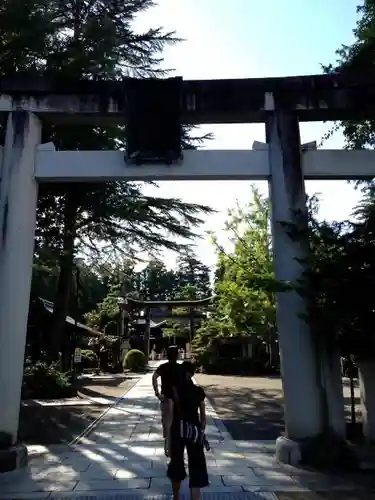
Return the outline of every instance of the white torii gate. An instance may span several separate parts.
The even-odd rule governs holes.
[[[121,180],[127,181],[226,180],[265,180],[269,182],[272,207],[274,256],[276,278],[281,281],[294,281],[301,277],[302,268],[297,259],[306,256],[306,242],[291,241],[281,222],[294,221],[295,212],[304,211],[306,198],[303,179],[346,179],[373,178],[375,174],[375,152],[365,150],[351,151],[316,150],[312,147],[301,148],[299,141],[298,118],[278,110],[266,91],[265,99],[267,144],[248,151],[185,151],[181,163],[171,165],[149,165],[135,166],[124,162],[124,153],[120,151],[55,151],[53,144],[41,145],[41,120],[35,112],[42,116],[56,111],[60,101],[50,103],[47,99],[15,101],[7,96],[0,95],[0,111],[8,112],[5,143],[1,152],[0,223],[0,395],[2,402],[0,416],[0,430],[11,436],[12,444],[16,444],[32,269],[38,184],[44,182],[99,182]],[[278,294],[278,328],[281,353],[287,435],[296,441],[318,435],[322,427],[321,399],[317,378],[316,356],[309,326],[300,314],[306,308],[303,299],[295,292]],[[330,406],[330,426],[339,435],[345,435],[341,380],[326,372],[326,388]],[[77,109],[57,110],[62,114],[85,112],[77,104]],[[92,113],[98,112],[99,108],[92,104]],[[299,461],[289,455],[284,460]],[[252,121],[260,120],[258,114],[254,116]],[[112,102],[110,111],[116,109]]]

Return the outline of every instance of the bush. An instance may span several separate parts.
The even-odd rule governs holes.
[[[96,368],[99,364],[99,360],[97,355],[94,351],[89,349],[86,349],[81,351],[82,358],[81,362],[82,366],[82,369]]]
[[[28,399],[43,398],[48,399],[70,397],[74,395],[75,391],[73,387],[73,381],[72,374],[69,372],[64,373],[59,371],[56,364],[54,363],[50,365],[40,361],[34,364],[27,360],[24,369],[22,392],[22,399]]]
[[[137,372],[142,371],[145,369],[146,363],[146,358],[143,352],[139,350],[134,349],[127,352],[124,358],[123,367],[132,371]]]

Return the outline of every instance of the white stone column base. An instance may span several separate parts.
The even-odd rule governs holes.
[[[293,440],[284,436],[279,436],[276,441],[276,452],[275,454],[276,458],[279,462],[297,467],[301,465],[302,459],[302,443]]]

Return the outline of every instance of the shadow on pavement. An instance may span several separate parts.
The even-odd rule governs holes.
[[[26,444],[38,444],[42,445],[59,444],[68,444],[77,436],[81,434],[91,423],[101,415],[105,407],[91,405],[89,406],[21,406],[20,412],[19,433],[19,440]]]

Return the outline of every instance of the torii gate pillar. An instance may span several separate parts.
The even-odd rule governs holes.
[[[282,291],[277,294],[277,319],[281,362],[282,380],[284,392],[284,414],[287,438],[282,437],[277,440],[277,455],[282,462],[297,463],[301,460],[301,452],[299,442],[318,435],[322,432],[324,423],[321,370],[319,358],[310,326],[302,315],[306,312],[306,301],[295,291]],[[309,255],[309,244],[307,238],[308,218],[303,174],[302,169],[300,136],[298,119],[296,115],[284,109],[278,109],[276,101],[276,107],[269,116],[266,122],[266,132],[271,176],[269,181],[272,213],[273,254],[276,279],[285,284],[294,283],[303,278],[304,266],[302,262]],[[345,433],[344,409],[340,405],[340,387],[330,387],[333,399],[339,403],[329,413],[329,424],[337,434],[343,437]],[[300,237],[292,237],[289,232],[293,226],[302,233]]]
[[[37,147],[40,143],[41,127],[38,118],[30,112],[18,111],[9,113],[7,121],[5,144],[1,169],[0,202],[0,381],[1,408],[0,415],[0,432],[5,445],[8,445],[7,456],[0,460],[0,471],[9,470],[22,466],[27,457],[26,447],[16,445],[17,439],[25,347],[33,258],[38,186],[34,176]]]

